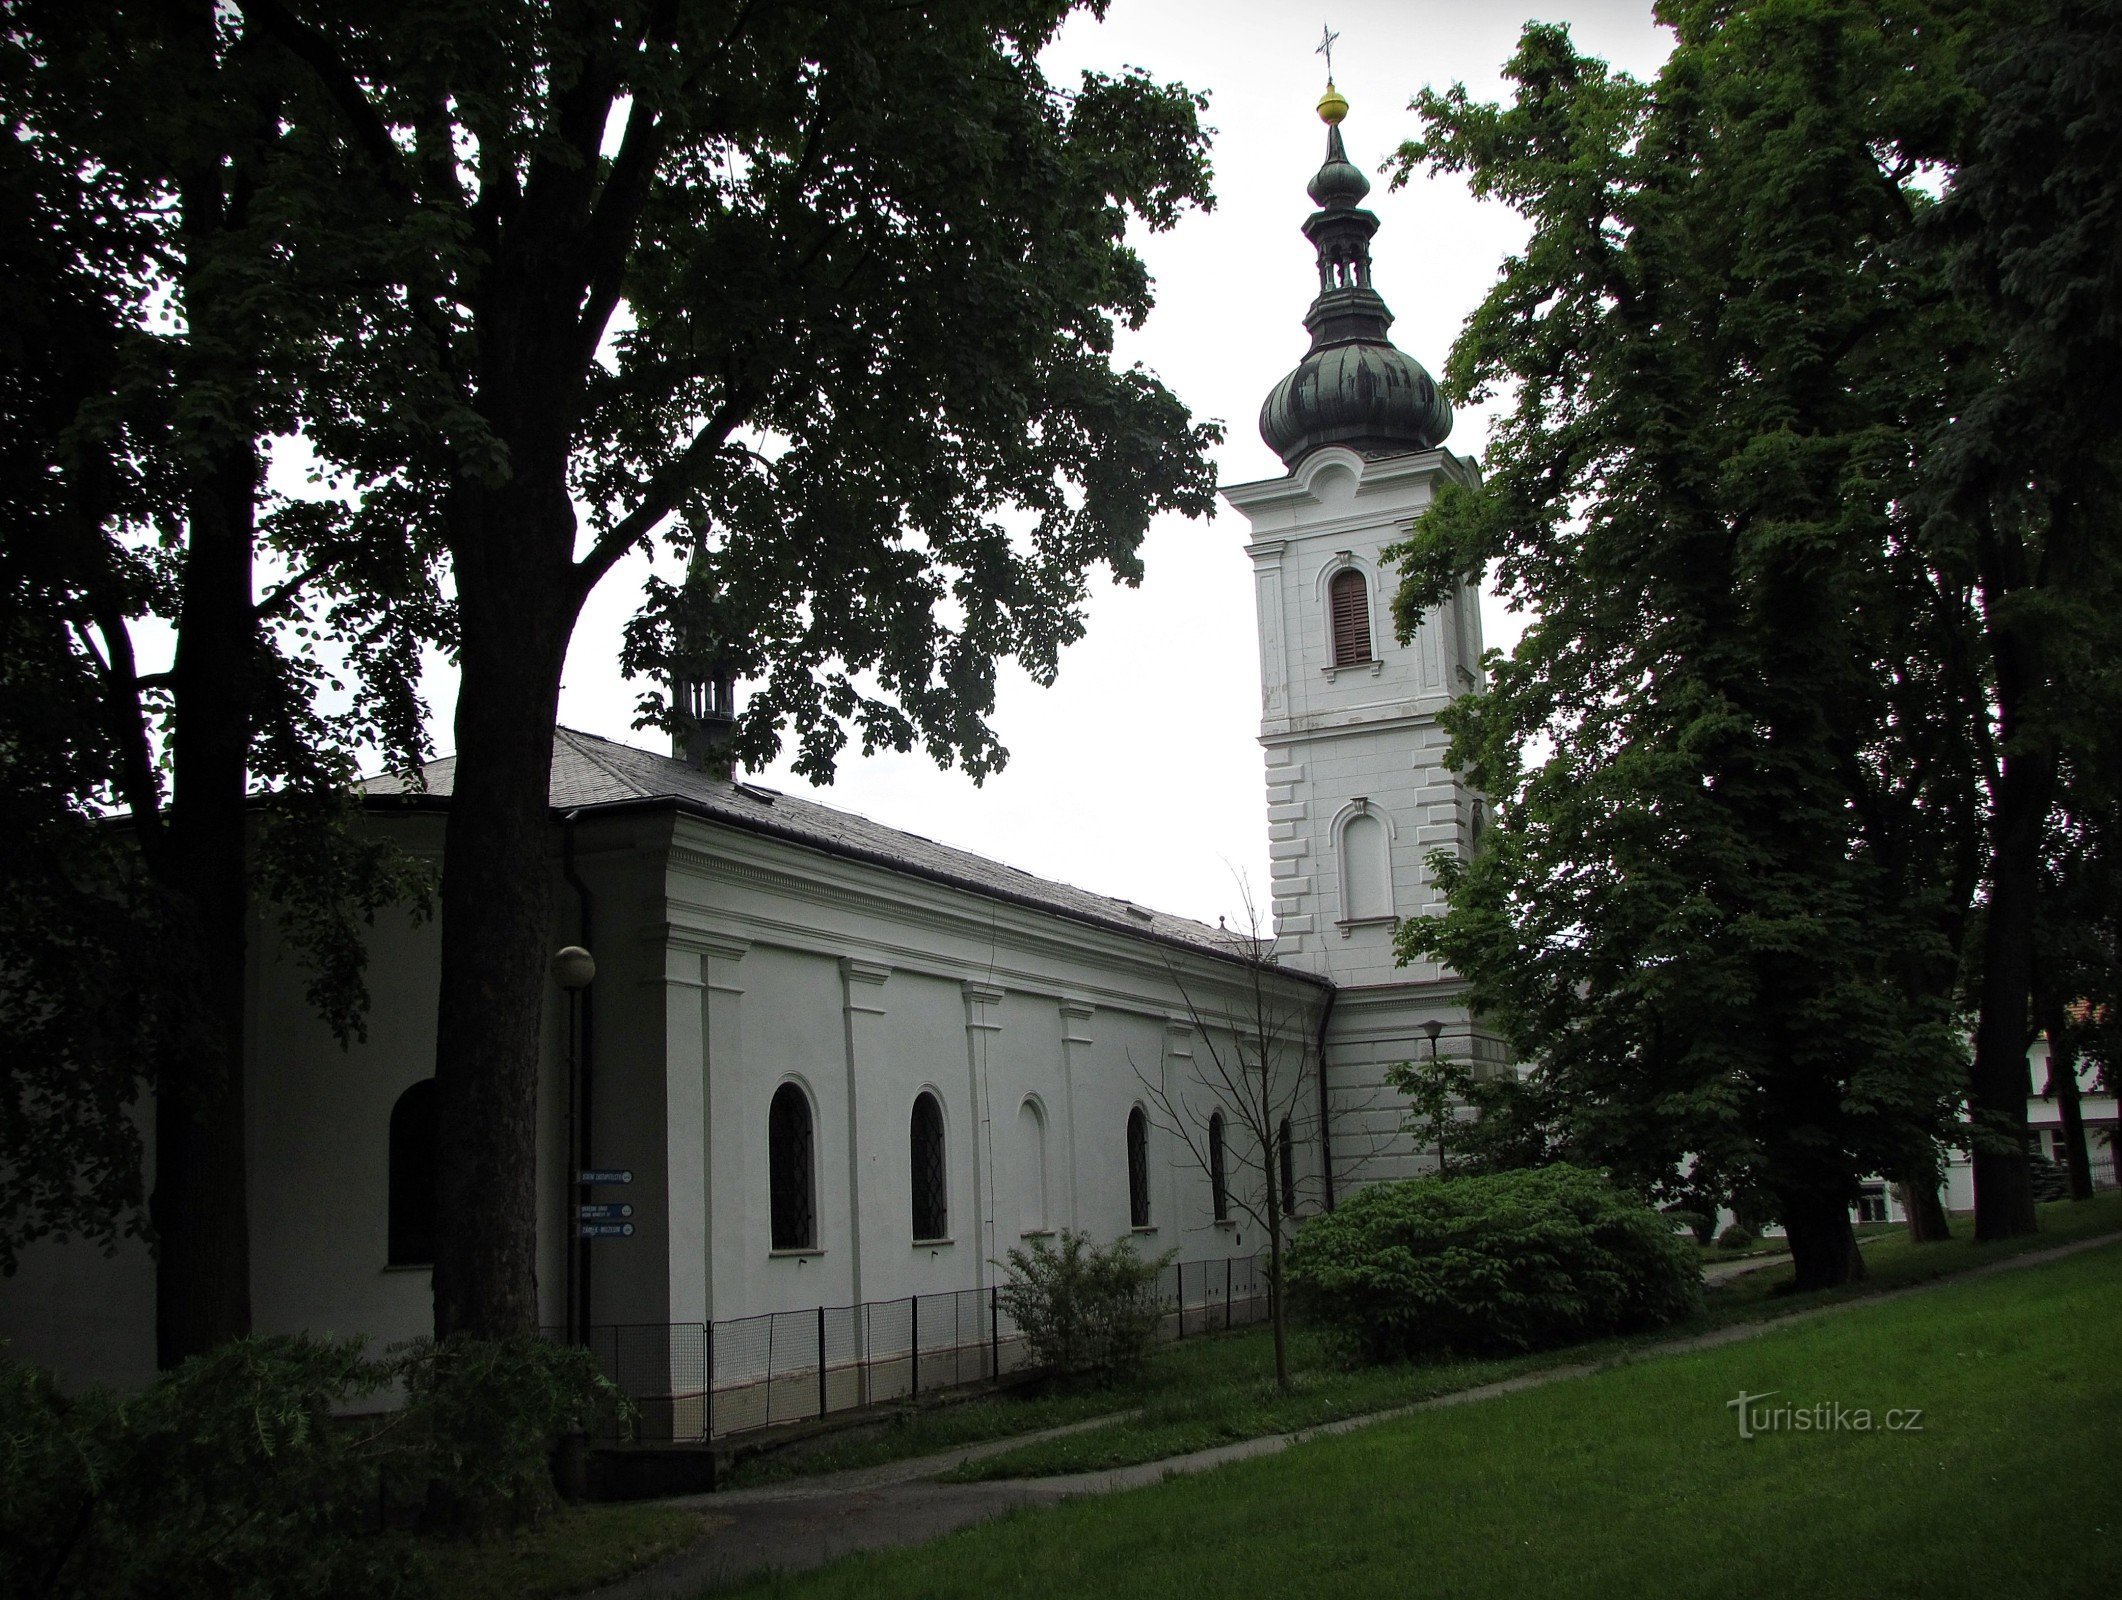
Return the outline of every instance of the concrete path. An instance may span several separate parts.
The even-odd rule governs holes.
[[[1383,1411],[1141,1465],[1079,1475],[966,1484],[927,1481],[956,1465],[1117,1420],[1105,1417],[913,1460],[753,1489],[663,1502],[702,1513],[710,1531],[691,1551],[593,1592],[581,1600],[683,1600],[770,1571],[802,1572],[850,1554],[916,1545],[1017,1509],[1135,1488],[1419,1413],[1479,1402],[1659,1357],[1739,1343],[1798,1323],[1931,1291],[1946,1284],[2044,1264],[2122,1241],[2122,1235],[2110,1234],[2000,1260],[1918,1285],[1649,1345],[1616,1357],[1573,1363]],[[1731,1266],[1775,1265],[1774,1259]]]

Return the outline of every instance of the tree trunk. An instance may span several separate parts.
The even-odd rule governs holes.
[[[1940,1195],[1937,1176],[1934,1172],[1913,1174],[1897,1185],[1901,1195],[1911,1243],[1945,1242],[1951,1238],[1950,1223]]]
[[[1288,1352],[1285,1288],[1283,1274],[1283,1225],[1278,1188],[1279,1133],[1275,1133],[1261,1145],[1270,1154],[1265,1164],[1265,1208],[1267,1216],[1270,1262],[1269,1272],[1270,1314],[1276,1382],[1279,1390],[1287,1392],[1293,1387]]]
[[[1867,1274],[1856,1240],[1846,1197],[1836,1194],[1778,1192],[1778,1204],[1793,1259],[1795,1277],[1788,1292],[1802,1293],[1861,1281]]]
[[[513,485],[465,491],[454,538],[462,613],[461,676],[455,726],[457,760],[446,830],[442,886],[440,1003],[437,1036],[438,1226],[433,1281],[436,1334],[502,1338],[536,1331],[536,1133],[541,1024],[553,930],[550,774],[560,678],[578,599],[568,559],[574,523],[564,495],[540,497]]]
[[[2057,1101],[2063,1136],[2070,1198],[2076,1201],[2090,1200],[2093,1195],[2093,1180],[2077,1080],[2077,1049],[2066,1019],[2052,1017],[2046,1030],[2049,1041],[2049,1079],[2045,1091]]]
[[[253,527],[259,460],[248,442],[225,450],[200,475],[190,500],[170,746],[172,799],[166,852],[175,891],[190,921],[188,947],[182,954],[195,988],[192,1006],[156,1084],[154,1190],[149,1209],[156,1234],[157,1360],[165,1370],[250,1330],[244,1082],[247,879],[246,860],[246,783],[255,628],[252,589]]]
[[[2035,907],[2039,889],[2040,847],[2057,765],[2052,749],[2007,757],[1999,785],[1984,943],[1979,1015],[1971,1089],[1976,1239],[1986,1241],[2021,1236],[2038,1231],[2026,1148],[2027,1126],[2029,1020],[2032,992]]]
[[[2039,624],[2031,624],[2007,603],[2031,584],[2026,550],[2017,537],[1986,524],[1976,548],[1994,668],[2000,749],[1990,821],[1989,899],[1984,920],[1979,1012],[1970,1095],[1976,1238],[1987,1242],[2038,1231],[2026,1151],[2027,1054],[2034,979],[2034,936],[2045,830],[2059,772],[2056,744],[2038,726],[2038,704],[2047,686]],[[2068,546],[2068,519],[2058,512],[2051,518],[2051,542]]]

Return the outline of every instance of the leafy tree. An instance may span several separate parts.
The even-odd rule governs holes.
[[[1335,1142],[1319,1197],[1325,1210],[1334,1209],[1333,1172],[1352,1177],[1377,1153],[1377,1141],[1332,1140],[1321,1060],[1310,1007],[1280,998],[1273,970],[1273,937],[1263,929],[1248,889],[1240,883],[1248,925],[1232,935],[1232,951],[1246,962],[1234,985],[1223,973],[1205,981],[1172,964],[1168,969],[1193,1029],[1197,1050],[1190,1082],[1134,1069],[1157,1123],[1215,1188],[1218,1221],[1232,1208],[1251,1221],[1267,1241],[1272,1345],[1276,1383],[1291,1389],[1284,1263],[1301,1186],[1294,1167],[1296,1142],[1316,1129],[1322,1145]]]
[[[10,693],[0,719],[9,808],[30,848],[8,870],[0,1011],[31,1050],[11,1056],[0,1152],[0,1257],[38,1233],[139,1231],[139,1142],[127,1109],[143,1076],[155,1084],[157,1354],[169,1366],[249,1327],[242,1076],[246,919],[252,867],[287,901],[292,936],[313,961],[313,995],[344,1038],[361,1026],[360,921],[413,886],[401,862],[346,828],[350,751],[374,739],[406,758],[418,747],[417,648],[439,617],[419,549],[332,497],[292,498],[263,484],[271,444],[302,425],[304,380],[319,341],[358,296],[357,261],[308,204],[329,187],[334,151],[298,132],[308,69],[261,41],[240,15],[202,1],[143,13],[35,4],[13,8],[0,50],[0,105],[10,134],[0,168],[10,204],[0,230],[15,361],[0,394],[0,490],[14,530],[1,561]],[[141,631],[174,637],[169,670],[142,670]],[[338,672],[357,675],[350,706],[328,715],[317,703]],[[103,814],[114,803],[130,812],[122,831]]]
[[[1561,27],[1529,26],[1509,67],[1513,102],[1478,106],[1460,89],[1419,98],[1426,133],[1401,151],[1400,167],[1459,171],[1527,216],[1532,234],[1454,347],[1446,382],[1457,398],[1515,390],[1478,489],[1446,489],[1407,545],[1396,619],[1405,632],[1464,575],[1494,569],[1505,597],[1536,618],[1490,687],[1453,710],[1454,757],[1498,803],[1499,823],[1470,862],[1435,857],[1451,910],[1403,929],[1402,953],[1446,960],[1518,1050],[1573,1153],[1649,1193],[1767,1189],[1790,1236],[1801,1288],[1861,1275],[1847,1212],[1862,1173],[1904,1170],[1945,1131],[1962,1069],[1949,1010],[1955,947],[1977,876],[1979,651],[1967,607],[1939,582],[1910,528],[1916,443],[1954,411],[1954,366],[1937,355],[1972,347],[1979,332],[1908,242],[1927,201],[1923,174],[1951,154],[1968,107],[1950,15],[1835,0],[1775,0],[1758,6],[1672,5],[1676,49],[1653,85],[1580,56]]]
[[[1926,459],[1927,534],[1942,573],[1978,602],[1995,728],[1984,718],[1988,856],[1978,972],[1980,1012],[1972,1084],[1977,1237],[1993,1238],[2034,1231],[2033,1197],[2025,1162],[2026,1067],[2046,848],[2074,765],[2079,784],[2117,793],[2115,664],[2122,645],[2122,265],[2113,243],[2122,208],[2122,8],[2108,0],[2053,0],[2005,11],[1969,75],[1984,98],[1980,118],[1926,237],[1954,267],[1956,285],[1981,309],[1992,341],[1979,386],[1940,432]]]
[[[1079,628],[1086,573],[1100,563],[1132,582],[1145,523],[1159,509],[1210,510],[1209,430],[1145,372],[1112,370],[1113,330],[1147,314],[1150,281],[1124,237],[1132,222],[1159,229],[1209,194],[1195,96],[1135,75],[1050,86],[1035,58],[1073,6],[1065,0],[965,0],[915,9],[748,0],[303,5],[237,0],[240,13],[308,66],[333,99],[333,130],[366,164],[333,200],[395,217],[391,299],[322,360],[338,408],[309,431],[321,452],[396,505],[436,507],[458,601],[456,769],[444,864],[437,1123],[448,1148],[434,1278],[437,1331],[506,1335],[533,1325],[535,1065],[550,912],[548,770],[562,661],[583,599],[623,555],[667,533],[697,574],[686,592],[661,591],[629,657],[637,670],[713,668],[755,682],[736,753],[756,762],[794,725],[803,771],[825,777],[851,729],[867,748],[921,746],[982,775],[1004,758],[987,724],[997,660],[1013,656],[1043,680]]]

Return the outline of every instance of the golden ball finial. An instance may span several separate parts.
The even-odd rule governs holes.
[[[1329,79],[1326,91],[1316,105],[1321,120],[1330,126],[1337,126],[1343,121],[1349,111],[1349,103]]]

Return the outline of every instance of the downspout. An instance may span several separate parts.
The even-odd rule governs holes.
[[[1337,1206],[1331,1152],[1330,1127],[1330,1103],[1326,1072],[1326,1037],[1338,992],[1337,988],[1329,988],[1321,1014],[1316,1045],[1324,1208],[1331,1213]]]
[[[564,1222],[568,1233],[571,1342],[588,1344],[590,1327],[592,1254],[580,1231],[580,1174],[590,1166],[592,1118],[594,978],[580,992],[578,1035],[569,1054],[573,1067],[569,1089],[573,1139],[569,1155],[574,1176],[565,1178],[564,1189],[569,1198]],[[593,898],[575,866],[575,828],[580,810],[569,812],[563,819],[563,876],[578,900],[578,945],[593,952]]]

